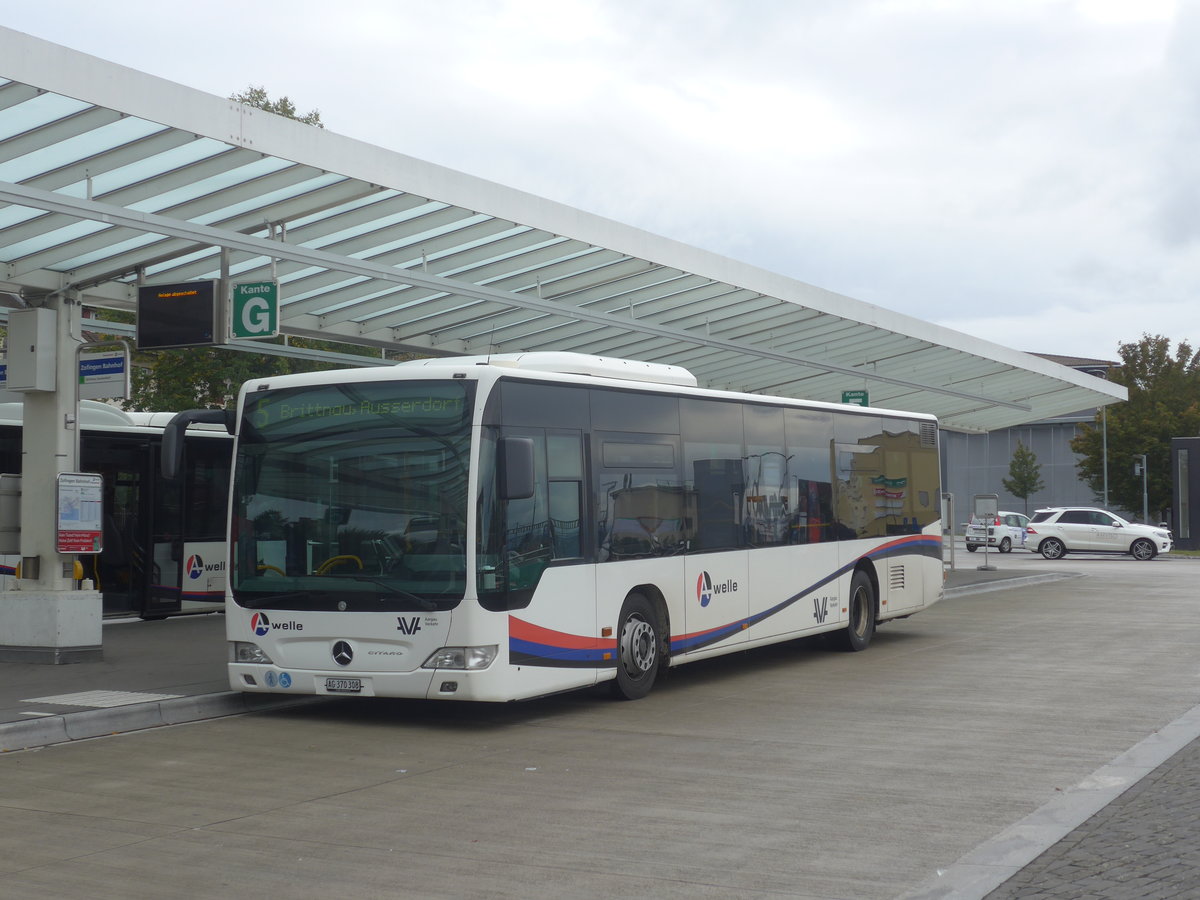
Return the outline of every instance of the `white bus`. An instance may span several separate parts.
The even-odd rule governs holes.
[[[937,421],[931,416],[700,389],[688,371],[673,367],[562,352],[413,361],[390,368],[292,375],[248,382],[239,396],[232,492],[227,617],[230,685],[239,691],[506,701],[610,682],[620,698],[642,698],[665,667],[827,631],[851,651],[867,648],[878,622],[908,616],[941,599],[943,585]]]
[[[223,610],[225,597],[227,510],[232,443],[226,431],[200,427],[184,437],[180,479],[167,483],[159,478],[162,435],[172,413],[126,412],[103,402],[80,400],[80,471],[102,475],[104,514],[101,553],[79,556],[84,576],[101,592],[103,615],[108,618],[135,616],[150,620],[195,613],[213,613]],[[20,475],[23,453],[23,405],[18,402],[0,402],[0,473]],[[0,556],[0,591],[13,589],[18,562],[19,529],[0,539],[9,553]],[[19,489],[42,493],[47,503],[53,503],[54,484],[32,485],[19,481]]]

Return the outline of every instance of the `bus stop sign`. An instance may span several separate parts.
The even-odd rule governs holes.
[[[233,283],[232,290],[230,337],[234,339],[252,339],[269,338],[278,335],[279,284],[275,281]]]

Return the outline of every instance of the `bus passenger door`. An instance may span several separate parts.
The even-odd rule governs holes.
[[[145,476],[149,447],[146,441],[103,437],[85,431],[82,440],[82,470],[100,474],[103,480],[102,553],[81,557],[86,577],[93,579],[101,592],[103,614],[108,617],[141,614],[147,589],[146,544]]]
[[[181,582],[183,561],[182,508],[182,489],[179,481],[166,481],[161,474],[159,454],[156,447],[149,464],[153,473],[148,521],[148,587],[141,616],[148,619],[161,618],[181,610]]]

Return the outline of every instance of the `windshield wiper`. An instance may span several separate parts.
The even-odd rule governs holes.
[[[260,609],[271,608],[261,605],[281,602],[288,602],[303,599],[310,599],[312,595],[306,591],[290,591],[282,592],[249,590],[245,588],[241,588],[234,591],[235,598],[239,604],[248,608],[256,608]]]
[[[440,608],[436,602],[415,594],[397,586],[381,578],[365,575],[350,575],[349,579],[372,583],[385,588],[393,594],[418,603],[424,610],[434,611]]]

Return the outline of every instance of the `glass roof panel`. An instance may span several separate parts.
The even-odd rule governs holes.
[[[502,231],[466,241],[429,255],[430,260],[447,258],[465,252],[480,248],[505,239],[527,233],[532,233],[533,229],[526,226],[514,226]],[[413,240],[427,240],[445,233],[452,233],[455,229],[435,229],[423,234],[413,236]],[[472,268],[480,263],[472,263]]]
[[[48,124],[88,108],[90,104],[52,93],[44,93],[8,108],[0,119],[0,140],[4,140]]]
[[[44,214],[44,211],[15,205],[0,208],[0,230],[28,221]]]
[[[304,242],[305,246],[317,249],[360,237],[367,234],[391,227],[447,207],[445,203],[426,203],[411,209],[404,210],[346,228],[341,229]],[[297,226],[293,223],[289,227],[296,231]]]
[[[539,250],[567,240],[566,238],[556,237],[551,237],[547,239],[535,242],[508,252],[501,253],[481,259],[473,259],[465,265],[450,269],[440,273],[447,277],[454,277],[455,274],[474,270],[500,262],[515,259],[533,251]],[[492,277],[508,277],[529,267],[516,267],[505,275]],[[523,230],[533,233],[532,228]],[[465,248],[458,248],[459,252]]]
[[[146,274],[148,278],[179,267],[199,262],[209,258],[218,259],[218,251],[212,247],[204,247],[190,253],[172,258],[164,262],[146,266]]]
[[[389,189],[363,196],[354,198],[345,202],[321,211],[289,220],[289,228],[294,229],[300,228],[306,225],[325,220],[375,204],[388,201],[396,197],[403,196],[405,192]]]
[[[139,119],[125,118],[61,141],[46,144],[34,151],[0,163],[0,180],[19,183],[65,166],[76,164],[95,156],[165,130],[162,126]],[[64,191],[73,196],[86,196],[82,189]],[[95,183],[108,177],[110,173],[97,173]],[[6,115],[0,115],[0,125],[6,120]]]
[[[325,174],[273,191],[258,195],[249,196],[238,194],[232,195],[231,199],[236,200],[244,196],[239,202],[235,202],[206,214],[194,217],[190,220],[199,224],[210,224],[230,219],[239,215],[265,208],[346,180],[343,176],[330,173]]]
[[[131,204],[127,208],[142,212],[155,212],[177,206],[199,198],[234,188],[260,177],[290,168],[295,164],[281,159],[268,157],[259,159],[201,179],[195,180]]]
[[[352,254],[355,258],[365,258],[396,251],[435,239],[450,234],[467,227],[489,221],[492,217],[481,214],[476,214],[438,227],[415,233],[399,235],[395,239]],[[487,239],[479,239],[426,255],[425,259],[429,261],[485,243]],[[529,229],[515,227],[499,234],[503,237],[521,233]],[[399,268],[422,261],[419,255],[403,263],[395,263]],[[421,207],[422,215],[430,211],[432,207]],[[445,204],[440,204],[437,208],[446,208]]]
[[[231,145],[208,138],[200,138],[141,159],[96,176],[93,180],[94,192],[98,197],[137,183],[172,172],[216,156],[232,149]]]
[[[285,306],[290,302],[295,302],[337,292],[346,288],[371,281],[366,276],[354,276],[330,285],[323,285],[317,289],[289,294],[285,299],[281,300],[281,305]],[[285,279],[281,277],[281,294],[283,285],[299,280],[293,276]],[[331,308],[336,308],[345,304],[340,303],[335,304],[331,301]],[[348,302],[357,302],[359,295],[355,295],[355,299]],[[307,277],[312,274],[311,270],[303,277]],[[324,308],[321,313],[328,312]]]
[[[35,253],[115,227],[104,223],[88,221],[76,221],[65,226],[31,238],[8,245],[5,250],[8,259],[18,259],[24,256]],[[53,268],[58,271],[61,267],[56,264]]]

